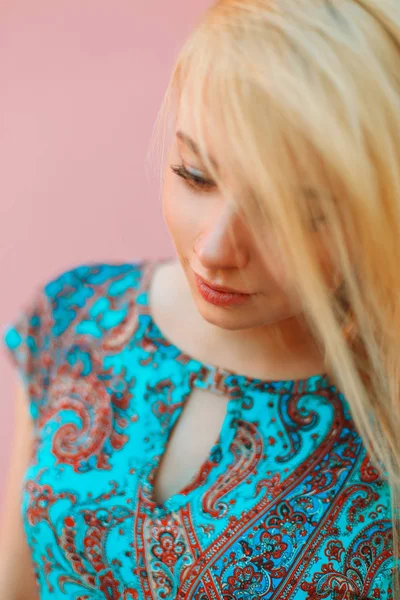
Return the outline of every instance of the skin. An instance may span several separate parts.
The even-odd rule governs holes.
[[[299,299],[290,293],[290,277],[284,272],[277,247],[273,246],[272,234],[267,261],[260,254],[243,219],[216,186],[209,185],[207,189],[193,186],[172,169],[182,164],[191,172],[206,179],[211,179],[193,146],[195,138],[189,98],[181,101],[178,111],[175,132],[169,151],[165,167],[163,190],[163,210],[165,221],[176,250],[177,258],[175,263],[165,268],[165,272],[154,285],[153,306],[161,328],[176,345],[196,357],[248,375],[264,378],[301,378],[326,371],[322,357],[302,319]],[[216,306],[206,301],[199,292],[195,280],[195,272],[211,283],[252,294],[246,304],[224,307]],[[314,236],[315,248],[323,257],[325,271],[329,274],[334,268],[322,251],[325,232],[321,227],[310,234]],[[175,317],[164,313],[160,307],[166,296],[170,296]],[[208,153],[218,164],[218,157],[213,153],[212,142],[208,141]],[[278,331],[285,344],[279,343]],[[182,328],[182,313],[186,326]]]
[[[163,190],[163,210],[165,221],[176,250],[176,260],[163,265],[155,272],[151,288],[150,301],[154,318],[167,337],[183,350],[205,363],[218,365],[248,376],[264,379],[297,379],[326,371],[323,359],[312,337],[302,324],[300,302],[290,291],[290,277],[284,270],[271,234],[268,257],[260,256],[245,222],[217,188],[210,187],[207,192],[192,188],[170,168],[180,164],[206,178],[210,177],[189,142],[175,135],[170,147],[165,168]],[[30,555],[22,525],[20,510],[20,486],[32,449],[32,426],[26,391],[18,381],[15,402],[16,409],[15,428],[16,434],[11,455],[10,473],[0,526],[0,590],[6,590],[6,600],[38,600],[38,594]],[[161,502],[181,488],[202,461],[217,433],[225,413],[225,405],[205,396],[208,392],[196,389],[191,394],[193,414],[184,413],[168,446],[158,477],[157,496]],[[212,283],[233,288],[253,295],[245,305],[217,307],[204,300],[196,287],[194,272]],[[182,131],[191,138],[195,138],[190,111],[190,100],[183,98],[178,113],[176,132]],[[333,271],[331,262],[324,252],[326,231],[323,227],[312,233],[316,253],[320,256],[327,274]],[[186,481],[176,481],[177,474],[185,474]],[[194,430],[189,427],[191,419],[197,424]],[[284,344],[279,343],[276,332],[281,334]],[[213,145],[210,139],[209,154],[213,156]],[[197,448],[197,455],[193,457],[193,448]],[[182,456],[188,457],[182,465]]]
[[[0,583],[1,597],[5,600],[39,600],[38,587],[36,583],[32,561],[25,534],[21,517],[20,498],[22,479],[30,460],[33,444],[33,432],[32,419],[28,409],[29,403],[28,394],[22,382],[17,381],[15,386],[14,409],[14,434],[10,454],[8,475],[2,501],[0,524]]]

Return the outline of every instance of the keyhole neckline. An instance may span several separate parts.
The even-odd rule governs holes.
[[[151,286],[156,269],[164,263],[172,262],[175,258],[160,258],[156,259],[147,259],[142,262],[142,268],[141,279],[136,299],[138,303],[139,319],[145,317],[147,321],[146,334],[157,347],[157,349],[167,357],[175,356],[180,358],[180,363],[189,362],[197,366],[198,378],[193,371],[191,384],[201,388],[218,390],[219,387],[223,388],[225,393],[238,388],[255,388],[268,390],[272,392],[305,394],[309,392],[314,393],[319,390],[334,387],[327,372],[320,373],[303,378],[291,379],[266,379],[254,378],[238,372],[199,360],[173,343],[162,331],[155,321],[152,312],[149,299]]]
[[[184,379],[187,386],[191,391],[195,387],[215,392],[229,397],[226,414],[218,437],[211,449],[206,460],[184,488],[173,494],[160,505],[155,498],[154,484],[164,454],[153,456],[145,466],[142,475],[142,482],[139,488],[143,510],[153,518],[170,514],[189,502],[194,497],[201,493],[208,480],[208,476],[203,480],[203,474],[210,462],[213,450],[222,440],[220,436],[224,437],[224,444],[222,461],[232,442],[236,429],[233,425],[233,421],[240,421],[243,408],[250,396],[261,392],[289,396],[316,393],[320,390],[335,389],[327,373],[323,373],[300,379],[277,379],[279,380],[253,378],[222,367],[201,361],[177,346],[163,333],[154,319],[150,304],[150,290],[155,270],[163,263],[175,260],[170,258],[142,261],[140,278],[135,298],[139,321],[144,319],[144,327],[140,329],[142,338],[147,338],[157,350],[157,361],[163,358],[178,361],[181,366],[188,364]]]

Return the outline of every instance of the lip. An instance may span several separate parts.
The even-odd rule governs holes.
[[[209,287],[209,288],[218,292],[225,293],[234,294],[240,296],[249,296],[250,294],[233,289],[233,288],[216,285],[210,283],[206,280],[196,273],[195,274],[196,278],[201,282]]]

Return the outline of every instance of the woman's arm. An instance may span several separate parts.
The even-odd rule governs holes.
[[[15,431],[6,487],[2,502],[2,513],[0,517],[0,599],[5,600],[39,600],[39,596],[29,549],[26,540],[21,515],[21,482],[29,461],[32,444],[32,420],[29,414],[26,392],[22,384],[18,381],[16,390],[15,409]]]

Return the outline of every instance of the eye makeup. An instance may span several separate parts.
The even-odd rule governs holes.
[[[204,192],[214,191],[216,188],[216,183],[211,179],[204,177],[201,172],[195,169],[188,169],[183,163],[178,165],[171,165],[171,169],[175,174],[183,179],[186,185],[193,189],[197,191]]]

